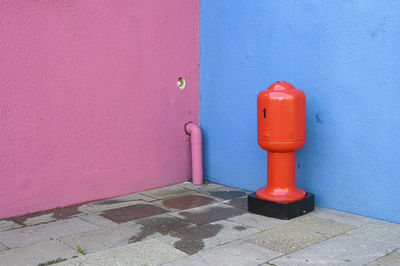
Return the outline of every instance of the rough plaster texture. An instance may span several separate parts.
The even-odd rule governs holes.
[[[212,181],[253,191],[266,184],[266,152],[257,146],[256,131],[256,97],[258,92],[277,80],[286,80],[305,92],[307,99],[307,136],[305,146],[297,152],[296,175],[297,185],[315,194],[318,205],[400,223],[400,185],[398,181],[400,170],[398,151],[400,144],[400,111],[398,107],[400,98],[400,51],[399,47],[400,29],[400,2],[395,0],[379,1],[368,0],[334,1],[306,0],[302,1],[202,0],[200,6],[200,121],[204,134],[204,160],[206,177]]]
[[[21,1],[5,0],[0,3],[0,218],[129,193],[184,181],[190,176],[189,139],[183,129],[185,122],[198,120],[198,0],[128,1]],[[176,82],[179,76],[186,78],[186,89],[177,89]]]

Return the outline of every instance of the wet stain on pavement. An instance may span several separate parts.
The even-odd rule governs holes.
[[[151,235],[155,233],[155,231],[149,228],[143,227],[140,232],[136,235],[132,236],[129,240],[128,243],[132,243],[140,241]]]
[[[156,232],[158,232],[164,235],[174,232],[183,228],[186,228],[194,224],[171,216],[156,216],[142,219],[134,222],[141,225],[141,230],[138,234],[133,236],[129,239],[129,243],[137,242],[142,240]]]
[[[194,225],[193,224],[184,220],[176,218],[171,216],[168,216],[164,215],[166,216],[161,216],[151,217],[143,219],[136,221],[136,223],[141,225],[145,228],[148,228],[159,232],[162,234],[167,234],[189,226]]]
[[[235,216],[240,215],[246,212],[245,210],[237,208],[233,208],[225,205],[226,206],[210,206],[210,207],[199,212],[200,211],[187,211],[179,212],[178,214],[184,217],[184,219],[190,222],[198,224],[198,225],[208,223]]]
[[[204,244],[203,240],[209,238],[216,236],[219,231],[224,227],[218,224],[205,224],[205,225],[194,227],[182,229],[175,233],[171,234],[171,236],[176,237],[181,239],[174,243],[174,247],[183,251],[191,255],[196,253],[204,248]]]
[[[108,200],[105,200],[93,202],[92,204],[99,205],[110,205],[114,204],[127,202],[127,201],[112,199]]]
[[[233,229],[240,231],[246,230],[247,228],[243,226],[234,226]]]
[[[115,209],[104,211],[101,215],[104,217],[117,223],[121,223],[139,219],[164,213],[168,211],[160,207],[149,204],[136,204],[138,205],[133,205]]]
[[[214,192],[210,192],[210,194],[212,194],[214,196],[227,200],[227,199],[231,199],[241,197],[246,195],[246,193],[242,191],[218,191]]]
[[[25,225],[25,222],[29,219],[38,217],[44,215],[48,214],[52,214],[51,218],[60,219],[65,219],[70,217],[81,213],[78,209],[82,204],[77,204],[79,205],[75,205],[66,207],[62,207],[33,213],[20,216],[13,217],[5,220],[13,221],[21,225]]]
[[[206,205],[214,202],[215,200],[211,198],[203,196],[195,195],[190,195],[188,196],[182,196],[162,201],[162,204],[167,207],[177,209],[182,209],[180,210],[201,206]]]

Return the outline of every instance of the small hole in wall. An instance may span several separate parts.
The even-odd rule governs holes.
[[[184,78],[183,77],[179,77],[176,83],[178,88],[182,90],[185,88],[186,83]]]

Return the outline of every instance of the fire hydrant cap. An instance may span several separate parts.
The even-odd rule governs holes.
[[[293,85],[285,81],[278,81],[270,85],[267,89],[267,90],[274,91],[281,91],[292,90],[296,89]]]

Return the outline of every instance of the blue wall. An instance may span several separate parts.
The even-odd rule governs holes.
[[[348,1],[308,0],[296,1],[224,0],[201,0],[200,9],[200,123],[204,132],[205,166],[205,177],[212,181],[253,191],[266,184],[266,152],[258,147],[256,139],[256,97],[258,92],[277,80],[286,80],[305,92],[307,97],[307,137],[305,146],[297,153],[296,185],[316,194],[316,204],[363,215],[400,223],[400,1],[395,0],[375,1],[370,0]]]

